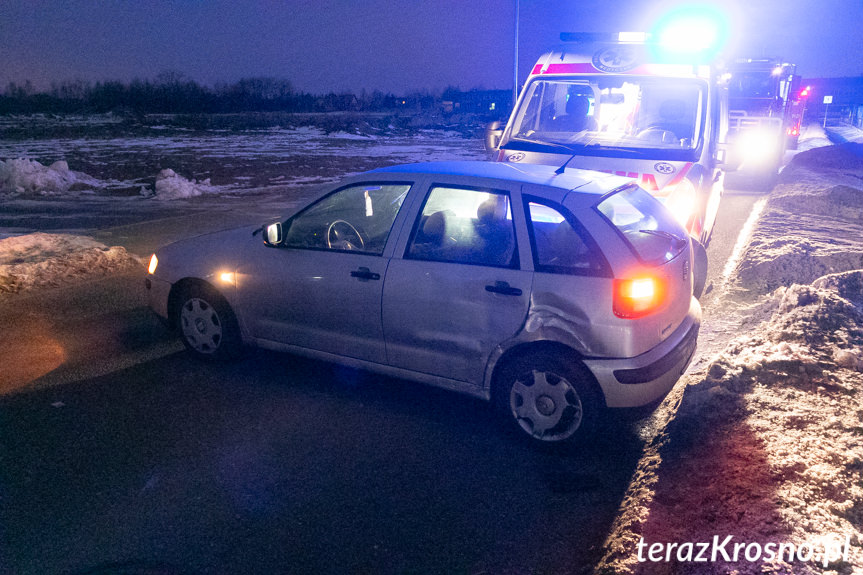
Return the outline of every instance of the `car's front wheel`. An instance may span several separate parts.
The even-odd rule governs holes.
[[[533,354],[527,354],[504,366],[497,382],[494,398],[497,409],[510,422],[510,426],[533,440],[547,443],[575,442],[593,432],[597,420],[600,403],[592,386],[590,375],[584,367],[567,360],[557,353],[543,351]]]
[[[178,330],[186,348],[199,358],[210,360],[227,360],[236,358],[241,354],[242,346],[238,323],[235,316],[226,300],[215,290],[199,284],[194,284],[183,289],[180,296],[177,317]]]

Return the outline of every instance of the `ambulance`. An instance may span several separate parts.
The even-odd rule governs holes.
[[[732,167],[728,164],[726,138],[728,130],[728,74],[707,59],[668,50],[650,42],[646,34],[622,33],[611,36],[603,34],[560,34],[564,44],[544,54],[533,67],[506,126],[491,126],[485,142],[496,161],[515,163],[536,163],[596,170],[629,177],[664,202],[694,240],[706,271],[706,247],[710,240],[723,190],[725,169]]]

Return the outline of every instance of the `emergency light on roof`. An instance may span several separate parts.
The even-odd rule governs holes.
[[[691,5],[681,7],[668,13],[657,21],[654,27],[652,35],[663,52],[675,54],[683,53],[697,55],[709,59],[716,56],[725,43],[728,35],[728,24],[726,16],[717,8],[707,5]]]
[[[560,33],[560,40],[563,42],[611,42],[634,43],[645,43],[651,41],[651,34],[641,31],[625,32],[609,33],[579,32],[564,32]]]
[[[618,37],[618,41],[623,42],[644,42],[649,39],[649,35],[644,32],[619,32]]]
[[[582,43],[605,42],[637,44],[645,44],[659,61],[702,63],[714,59],[725,44],[728,36],[728,22],[726,16],[717,8],[705,5],[690,5],[681,7],[668,13],[657,21],[652,32],[643,32],[625,31],[613,33],[579,32],[560,32],[560,41],[570,43]]]
[[[614,42],[618,41],[618,33],[604,33],[582,32],[560,32],[560,40],[563,42]]]

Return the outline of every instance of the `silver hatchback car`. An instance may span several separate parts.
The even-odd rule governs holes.
[[[218,232],[164,246],[151,257],[146,284],[151,308],[178,330],[186,347],[197,356],[213,359],[235,358],[246,345],[283,350],[452,389],[491,400],[517,430],[545,443],[572,440],[588,433],[606,408],[629,408],[655,404],[669,392],[689,364],[695,349],[702,310],[693,295],[692,247],[685,231],[660,203],[628,179],[570,168],[560,175],[547,166],[476,162],[444,162],[390,167],[352,176],[316,201],[270,225]]]

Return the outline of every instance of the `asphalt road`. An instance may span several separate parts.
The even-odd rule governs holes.
[[[623,421],[610,421],[594,445],[580,451],[550,452],[529,447],[503,431],[484,402],[423,386],[263,351],[234,364],[214,365],[193,361],[145,307],[140,276],[120,276],[19,296],[0,305],[2,368],[0,383],[0,573],[578,573],[592,570],[641,454],[643,427]],[[757,196],[728,193],[709,253],[711,268],[708,284],[717,285],[740,228]],[[705,323],[711,322],[711,295],[705,297]]]

